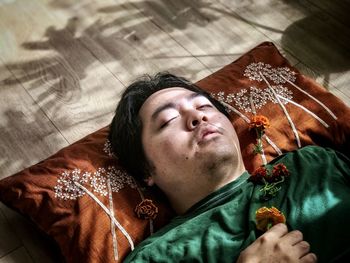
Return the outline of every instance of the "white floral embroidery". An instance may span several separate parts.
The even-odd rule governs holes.
[[[244,76],[249,78],[251,80],[255,80],[260,82],[263,81],[261,74],[271,81],[276,84],[283,84],[287,82],[286,80],[293,82],[295,81],[296,77],[295,78],[296,73],[289,68],[287,67],[278,67],[274,68],[269,64],[261,62],[256,62],[258,63],[252,63],[247,66],[244,72]]]
[[[252,112],[251,101],[252,100],[256,110],[259,110],[269,102],[276,104],[278,103],[275,97],[272,93],[270,89],[266,88],[261,89],[254,87],[250,87],[249,90],[245,89],[241,89],[238,93],[230,93],[226,95],[223,91],[216,94],[214,93],[211,94],[212,96],[220,101],[229,104],[235,103],[234,104],[237,108],[245,112]],[[293,98],[293,92],[287,88],[280,85],[273,86],[273,87],[277,94],[286,98],[290,100]],[[284,101],[283,103],[287,104],[289,101]]]
[[[80,169],[74,169],[74,170],[70,172],[66,171],[62,173],[60,177],[57,181],[57,185],[54,188],[55,193],[55,197],[61,198],[65,200],[73,200],[84,195],[85,193],[80,188],[76,186],[74,182],[76,182],[87,183],[91,174],[89,173],[81,173]]]
[[[134,250],[134,244],[130,235],[117,219],[114,212],[114,209],[112,192],[118,192],[127,186],[133,188],[137,188],[137,185],[133,178],[123,171],[113,166],[108,166],[107,168],[103,167],[98,168],[95,172],[83,172],[79,169],[75,169],[71,171],[66,171],[61,174],[57,181],[57,185],[54,187],[55,197],[65,200],[74,200],[85,195],[85,194],[92,198],[103,210],[109,217],[111,221],[111,232],[113,243],[114,260],[115,258],[116,262],[119,258],[116,234],[116,226],[128,240],[131,250]],[[94,192],[101,196],[109,198],[109,207],[106,207],[97,196],[92,192]]]
[[[74,200],[84,195],[86,193],[74,183],[75,182],[85,186],[91,188],[93,192],[100,194],[98,195],[106,196],[108,195],[107,180],[109,178],[111,185],[112,192],[118,192],[125,187],[128,186],[132,188],[136,188],[136,184],[133,178],[125,172],[122,171],[113,166],[110,166],[106,168],[98,168],[94,173],[86,172],[82,173],[80,169],[75,169],[72,171],[66,171],[61,174],[57,181],[57,184],[54,188],[55,193],[55,197],[66,200]]]
[[[122,189],[127,186],[129,186],[132,188],[137,188],[136,184],[133,178],[126,173],[122,171],[115,168],[116,167],[111,167],[111,169],[107,171],[107,175],[108,175],[110,179],[112,192],[118,192]]]
[[[290,70],[290,68],[286,67],[277,67],[271,71],[271,73],[269,77],[275,84],[282,84],[286,83],[286,80],[293,82],[296,80],[296,76],[295,78],[296,73],[295,72]]]
[[[111,143],[109,139],[105,139],[107,140],[105,141],[103,151],[110,157],[115,157],[113,153],[112,147]]]
[[[105,175],[106,171],[104,168],[98,168],[97,170],[92,177],[90,181],[90,186],[92,187],[93,191],[103,196],[107,196],[108,195],[107,188],[107,183],[106,185],[107,179]]]

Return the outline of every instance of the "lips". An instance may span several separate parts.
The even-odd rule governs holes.
[[[208,140],[214,136],[211,134],[222,134],[222,132],[218,127],[210,125],[204,125],[206,126],[199,127],[199,129],[196,137],[198,145]]]
[[[206,133],[205,131],[201,137],[203,137],[200,139],[204,139],[207,135],[209,135],[217,132],[215,131],[206,131]]]

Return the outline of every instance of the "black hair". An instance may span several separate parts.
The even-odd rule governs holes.
[[[208,98],[217,109],[228,117],[230,117],[223,105],[218,101],[210,96],[210,94],[184,78],[176,76],[166,72],[159,73],[152,77],[147,75],[128,86],[123,93],[119,102],[113,119],[110,125],[109,139],[111,143],[113,152],[117,157],[120,163],[137,181],[141,182],[150,175],[152,167],[144,152],[142,142],[142,123],[139,114],[139,110],[147,99],[154,93],[160,90],[173,87],[181,87],[200,94]]]

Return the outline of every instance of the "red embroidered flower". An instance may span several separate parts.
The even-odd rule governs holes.
[[[277,209],[278,208],[273,207],[269,208],[265,207],[260,207],[256,212],[256,225],[257,229],[264,232],[266,231],[274,225],[275,225],[279,223],[285,223],[286,219],[282,212]]]
[[[250,121],[249,128],[252,129],[254,128],[260,131],[266,130],[265,129],[270,127],[270,123],[268,118],[266,116],[260,115],[254,115],[251,119]]]
[[[155,206],[152,200],[148,199],[144,199],[141,203],[136,206],[135,211],[136,214],[138,218],[143,219],[155,219],[158,213],[158,209],[157,206]]]
[[[250,181],[252,181],[254,183],[263,183],[263,177],[264,179],[267,175],[267,169],[264,167],[260,167],[258,168],[252,173],[250,177]]]
[[[283,178],[281,177],[288,177],[290,174],[287,168],[283,163],[276,164],[273,168],[271,176],[271,181],[275,181],[273,182],[279,181]]]
[[[276,194],[281,190],[281,185],[286,179],[290,174],[287,168],[284,164],[280,163],[281,164],[274,165],[271,169],[263,166],[256,169],[250,176],[249,180],[255,184],[263,184],[263,187],[259,190],[263,192],[261,196],[261,200],[266,201],[277,195]]]

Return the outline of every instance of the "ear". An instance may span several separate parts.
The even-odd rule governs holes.
[[[153,186],[154,185],[154,181],[152,176],[150,176],[146,178],[145,177],[144,182],[149,186]]]

